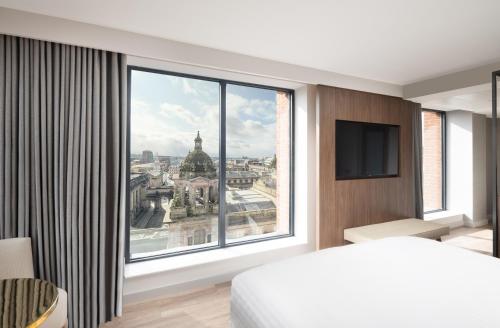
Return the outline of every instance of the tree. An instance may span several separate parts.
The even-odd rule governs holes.
[[[172,207],[177,208],[182,207],[181,197],[180,196],[178,192],[176,191],[174,194],[173,200],[172,203]]]

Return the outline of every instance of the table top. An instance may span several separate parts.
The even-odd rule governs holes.
[[[56,307],[58,299],[58,291],[57,286],[47,281],[30,278],[18,278],[10,279],[0,280],[0,327],[10,328],[27,327],[31,328],[38,327],[43,323]]]
[[[445,225],[413,218],[397,220],[382,223],[350,228],[344,230],[344,239],[351,242],[356,243],[372,240],[390,237],[405,236],[413,236],[434,239],[440,238],[441,236],[449,234],[449,227]]]

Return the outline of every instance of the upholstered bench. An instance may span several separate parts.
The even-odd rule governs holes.
[[[410,218],[408,219],[404,219],[381,223],[345,229],[344,232],[344,240],[353,243],[357,243],[390,237],[403,236],[412,236],[438,240],[440,240],[442,236],[449,234],[449,227],[446,225],[439,224],[419,219]]]

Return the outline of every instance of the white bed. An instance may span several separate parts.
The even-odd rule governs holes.
[[[255,268],[241,274],[233,279],[231,302],[231,320],[234,328],[382,327],[500,327],[500,260],[487,256],[426,239],[413,237],[396,237],[328,249]]]

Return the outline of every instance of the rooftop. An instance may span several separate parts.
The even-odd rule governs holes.
[[[228,212],[230,213],[248,211],[252,211],[270,209],[277,208],[272,200],[257,192],[253,190],[231,190],[226,192],[226,207]]]

